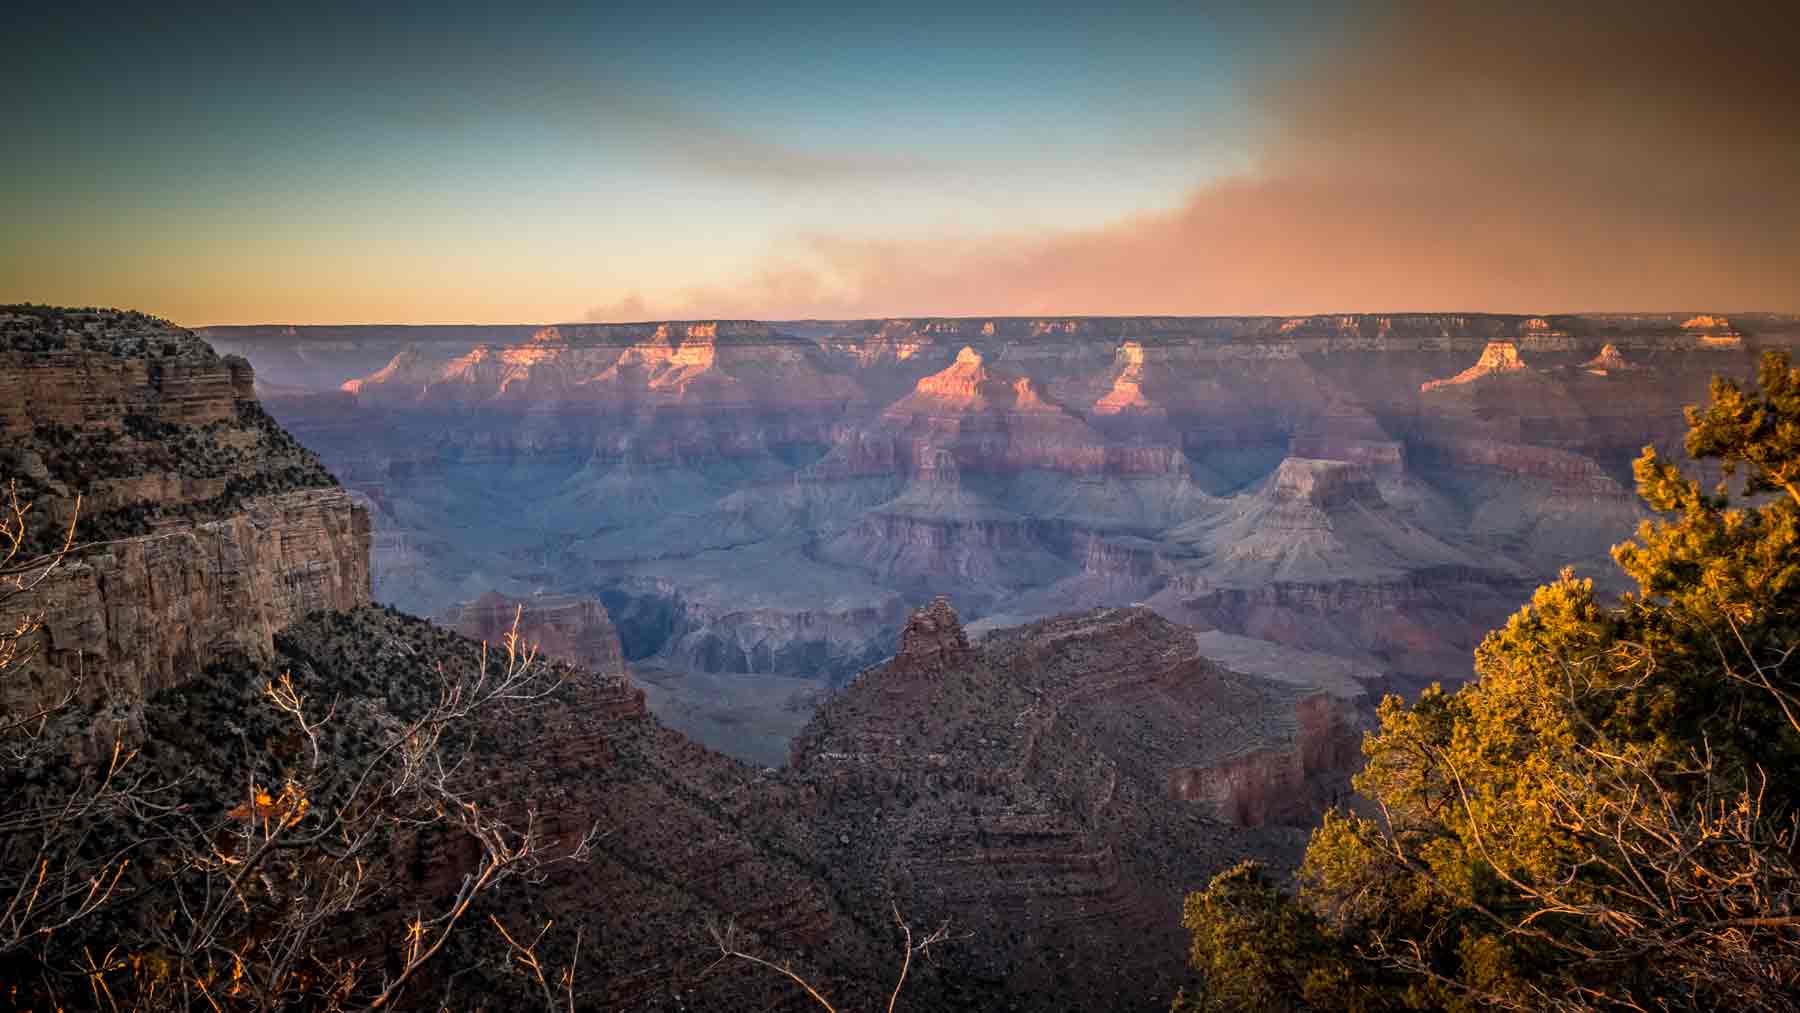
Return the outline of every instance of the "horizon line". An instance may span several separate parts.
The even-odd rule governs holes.
[[[1412,317],[1557,318],[1714,316],[1733,317],[1786,317],[1800,320],[1800,310],[1751,310],[1687,309],[1620,309],[1540,312],[1485,310],[1373,310],[1278,313],[1098,313],[916,314],[858,315],[838,317],[784,317],[703,316],[648,318],[629,320],[574,320],[487,322],[459,321],[345,321],[302,323],[278,321],[190,324],[168,321],[190,330],[272,328],[385,327],[456,328],[534,328],[715,323],[834,324],[877,321],[923,320],[950,321],[1091,320],[1282,320],[1339,317]],[[54,307],[68,309],[116,309],[112,307]]]

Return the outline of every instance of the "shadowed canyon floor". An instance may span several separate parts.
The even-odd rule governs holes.
[[[1606,554],[1639,520],[1628,464],[1646,443],[1675,449],[1684,404],[1701,400],[1711,374],[1747,374],[1757,348],[1800,342],[1800,320],[1768,315],[1519,316],[1421,314],[1278,318],[1042,318],[562,325],[543,328],[213,328],[205,336],[255,362],[270,408],[368,507],[373,518],[375,598],[433,616],[487,593],[572,595],[602,601],[660,713],[720,748],[767,763],[826,688],[891,654],[906,609],[940,593],[983,630],[1074,610],[1142,602],[1172,620],[1231,640],[1238,665],[1325,680],[1331,670],[1355,670],[1379,690],[1466,677],[1474,640],[1564,564],[1610,580]]]

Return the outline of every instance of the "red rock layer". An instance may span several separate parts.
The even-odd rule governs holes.
[[[313,611],[351,609],[369,602],[369,530],[367,514],[341,489],[299,491],[254,499],[241,510],[218,520],[171,526],[155,534],[122,539],[79,551],[41,589],[35,603],[48,615],[42,633],[41,697],[80,678],[89,697],[105,688],[129,701],[178,684],[212,662],[233,658],[268,659],[273,656],[273,637],[280,629]]]
[[[1310,820],[1347,775],[1362,728],[1353,701],[1221,670],[1200,656],[1193,635],[1142,609],[1105,610],[999,631],[970,646],[950,605],[941,598],[913,613],[895,659],[866,673],[821,709],[793,747],[795,774],[820,794],[808,819],[837,886],[850,898],[893,896],[910,915],[953,921],[983,944],[946,957],[947,973],[997,980],[1014,996],[1048,988],[1066,1007],[1137,1008],[1166,1003],[1181,971],[1178,898],[1227,862],[1254,854],[1291,862],[1291,836],[1256,824]]]
[[[141,314],[18,307],[0,313],[0,479],[17,479],[34,505],[29,522],[38,536],[78,518],[78,546],[28,601],[15,600],[0,621],[12,621],[28,603],[47,615],[30,684],[17,681],[0,692],[44,697],[77,684],[89,699],[105,690],[129,707],[156,690],[176,685],[212,662],[229,659],[269,660],[276,631],[314,610],[354,608],[370,601],[368,514],[263,413],[254,396],[254,375],[244,359],[218,356],[192,333]]]
[[[525,598],[513,598],[491,591],[470,602],[452,608],[443,616],[446,625],[465,637],[499,647],[517,619],[517,631],[523,646],[533,647],[544,654],[579,666],[594,674],[611,677],[628,674],[620,641],[604,605],[595,599],[569,595],[538,594]]]

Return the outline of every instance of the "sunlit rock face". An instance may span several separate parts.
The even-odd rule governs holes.
[[[1702,314],[1690,318],[1682,323],[1682,328],[1694,336],[1700,347],[1710,349],[1737,349],[1743,347],[1743,335],[1733,326],[1732,321],[1722,315]]]
[[[1640,520],[1628,463],[1649,443],[1679,455],[1683,405],[1703,400],[1712,374],[1750,375],[1758,348],[1800,344],[1800,319],[1703,314],[1554,316],[1420,313],[1259,318],[927,318],[799,322],[695,321],[518,329],[269,331],[214,329],[209,337],[262,363],[272,409],[372,509],[376,597],[428,615],[493,590],[518,598],[543,590],[604,600],[632,662],[716,676],[801,677],[837,686],[898,649],[907,605],[945,594],[970,625],[991,629],[1073,610],[1141,602],[1194,629],[1373,670],[1396,689],[1467,676],[1473,643],[1565,563],[1618,587],[1606,552]]]
[[[1605,376],[1615,371],[1631,370],[1638,367],[1628,361],[1615,345],[1609,343],[1604,345],[1599,353],[1582,365],[1582,369],[1599,376]]]
[[[1148,414],[1160,411],[1148,398],[1143,389],[1143,378],[1145,358],[1141,342],[1128,340],[1120,345],[1117,360],[1117,367],[1110,389],[1092,405],[1095,415]]]
[[[870,434],[895,440],[897,458],[916,466],[943,450],[965,471],[1001,473],[1035,469],[1081,473],[1105,472],[1109,464],[1106,442],[1079,415],[1047,400],[1034,379],[991,367],[982,353],[965,345],[948,368],[918,380],[913,393],[888,406],[869,428]]]
[[[1472,383],[1487,377],[1510,372],[1523,371],[1525,367],[1519,356],[1518,346],[1511,342],[1490,342],[1484,349],[1478,361],[1472,366],[1451,378],[1429,381],[1420,386],[1421,393],[1426,393],[1448,387]]]

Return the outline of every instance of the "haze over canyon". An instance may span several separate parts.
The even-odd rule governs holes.
[[[995,318],[470,327],[208,328],[204,338],[253,362],[262,401],[371,511],[374,598],[478,632],[478,613],[525,599],[571,658],[629,659],[663,719],[732,754],[774,765],[818,702],[894,651],[907,611],[941,593],[977,632],[1093,607],[1141,605],[1196,631],[1203,653],[1232,667],[1360,699],[1466,678],[1475,641],[1562,566],[1615,581],[1607,553],[1641,518],[1628,463],[1647,444],[1679,453],[1683,405],[1702,400],[1712,374],[1747,375],[1758,349],[1800,341],[1800,317],[1691,314],[1532,317],[1474,314],[1361,315],[1285,318]]]
[[[0,252],[0,1004],[163,1013],[450,1009],[1208,1013],[1634,1009],[1800,1013],[1800,250],[1800,20],[1780,4],[1604,0],[1556,5],[1357,0],[1262,4],[283,4],[216,9],[102,2],[9,9]]]

